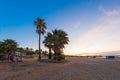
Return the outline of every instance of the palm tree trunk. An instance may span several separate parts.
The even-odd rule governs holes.
[[[49,59],[51,59],[52,58],[51,49],[50,47],[49,49]]]
[[[39,58],[37,59],[41,60],[41,48],[40,44],[41,34],[39,34]]]

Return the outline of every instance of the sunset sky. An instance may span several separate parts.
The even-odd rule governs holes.
[[[8,38],[13,39],[17,41],[20,47],[30,47],[36,49],[38,49],[38,36],[35,31],[36,29],[33,23],[36,18],[39,17],[44,19],[47,25],[47,32],[48,32],[56,28],[58,29],[62,29],[68,33],[70,42],[69,41],[69,45],[66,45],[65,52],[65,54],[73,54],[84,53],[97,52],[112,51],[116,51],[120,50],[120,0],[0,0],[0,41]],[[44,48],[43,43],[42,45],[42,49],[46,50],[48,48]],[[42,37],[43,41],[44,37]]]

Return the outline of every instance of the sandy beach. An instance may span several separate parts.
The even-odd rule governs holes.
[[[65,58],[70,62],[62,63],[44,63],[38,62],[34,60],[29,59],[22,62],[16,63],[0,62],[0,80],[120,80],[120,59],[116,59],[112,60],[104,59],[83,58],[77,57],[68,57],[70,58]]]

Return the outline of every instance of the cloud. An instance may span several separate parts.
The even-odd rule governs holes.
[[[86,25],[85,25],[81,22],[85,22],[81,20],[77,20],[73,22],[71,22],[68,26],[70,27],[66,29],[69,31],[69,35],[72,37],[70,37],[71,39],[70,44],[66,47],[65,52],[65,53],[69,53],[73,54],[74,53],[78,54],[81,53],[98,52],[111,51],[115,50],[119,50],[120,45],[119,41],[120,43],[120,39],[119,37],[120,33],[119,29],[120,31],[120,17],[119,12],[120,10],[116,9],[111,9],[113,10],[106,9],[103,7],[99,8],[99,9],[101,13],[99,13],[99,15],[95,21],[87,22],[86,20]],[[94,20],[96,16],[93,16]],[[100,15],[101,14],[103,15]]]
[[[83,40],[88,40],[92,39],[96,40],[97,39],[106,37],[112,33],[110,32],[113,32],[118,33],[116,31],[120,29],[120,9],[116,9],[110,10],[105,9],[103,6],[99,6],[99,10],[100,10],[102,14],[103,12],[103,15],[98,17],[97,19],[99,20],[95,20],[98,22],[94,23],[94,26],[90,27],[92,28],[88,30],[82,37],[83,38],[79,38]]]
[[[105,15],[110,16],[115,16],[113,15],[117,16],[115,15],[120,15],[120,10],[119,9],[107,10],[102,6],[99,6],[100,11],[102,11]]]
[[[119,12],[115,12],[115,10],[110,10],[112,11],[107,10],[102,7],[102,8],[104,15],[100,16],[99,17],[98,21],[100,22],[98,23],[94,23],[95,25],[90,28],[92,29],[90,29],[84,34],[80,38],[81,46],[83,42],[84,47],[83,48],[83,52],[86,51],[90,52],[91,50],[91,52],[94,51],[92,52],[97,51],[106,51],[111,50],[111,51],[116,49],[117,51],[119,46],[120,48],[120,42],[119,44],[120,38],[119,39],[120,31],[120,16],[118,15],[120,10],[116,10]]]

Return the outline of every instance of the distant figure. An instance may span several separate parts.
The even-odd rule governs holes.
[[[8,54],[8,59],[13,62],[14,62],[14,55],[11,53]]]

